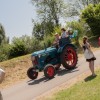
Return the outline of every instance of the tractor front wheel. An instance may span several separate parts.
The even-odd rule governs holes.
[[[55,75],[55,67],[54,69],[53,65],[49,64],[45,67],[44,72],[45,77],[50,78],[48,79],[52,79]]]
[[[32,67],[28,69],[27,74],[28,77],[33,80],[37,78],[38,74],[38,72],[36,72],[35,68]]]

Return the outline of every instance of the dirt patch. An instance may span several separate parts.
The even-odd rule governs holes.
[[[30,57],[28,54],[27,56],[21,57],[14,59],[10,60],[0,63],[0,67],[5,70],[6,73],[5,78],[2,84],[0,84],[0,88],[2,88],[2,89],[15,84],[17,82],[27,79],[27,74],[26,76],[27,70],[30,66],[32,66],[31,62]]]

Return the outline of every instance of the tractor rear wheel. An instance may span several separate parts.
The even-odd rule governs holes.
[[[55,67],[54,69],[53,65],[49,64],[44,68],[44,73],[45,77],[50,78],[48,79],[52,79],[55,75]]]
[[[61,55],[61,62],[64,68],[69,69],[74,69],[76,66],[78,59],[76,49],[72,46],[66,46],[63,51]]]
[[[38,72],[36,72],[35,68],[32,67],[28,69],[27,74],[28,77],[33,80],[37,78],[38,74]]]

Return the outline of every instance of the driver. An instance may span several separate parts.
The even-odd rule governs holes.
[[[54,37],[55,35],[55,39],[53,43],[58,49],[59,45],[59,41],[60,37],[58,33],[55,33]]]

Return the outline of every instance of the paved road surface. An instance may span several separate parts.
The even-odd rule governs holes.
[[[82,58],[79,58],[79,61],[77,65],[78,68],[75,69],[71,71],[68,71],[62,68],[63,69],[59,71],[55,77],[56,78],[50,79],[52,80],[48,80],[42,75],[43,76],[39,76],[39,78],[37,80],[33,81],[27,80],[29,81],[25,81],[21,83],[11,87],[5,90],[3,90],[1,91],[3,96],[3,100],[31,100],[40,95],[59,85],[73,78],[78,75],[79,75],[88,70],[89,70],[88,66],[88,62],[87,64],[85,60],[82,56]],[[98,65],[100,65],[100,51],[96,51],[95,54],[97,58],[96,62],[95,63],[96,67]]]

